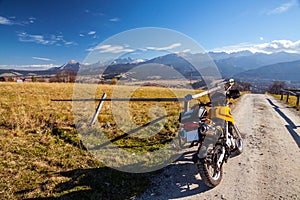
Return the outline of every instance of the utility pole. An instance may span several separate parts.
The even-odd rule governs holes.
[[[192,85],[192,68],[190,71],[190,85]]]

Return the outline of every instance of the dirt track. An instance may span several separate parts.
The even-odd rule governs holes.
[[[242,155],[230,159],[224,166],[224,173],[223,180],[220,185],[215,188],[211,189],[205,186],[200,177],[194,164],[190,161],[192,152],[187,152],[180,160],[165,168],[160,175],[152,180],[152,187],[138,199],[233,199],[300,199],[300,115],[292,109],[281,103],[272,97],[265,95],[248,94],[243,96],[233,110],[237,125],[244,137],[244,151]]]

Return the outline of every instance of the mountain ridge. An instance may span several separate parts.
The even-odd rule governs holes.
[[[177,54],[172,53],[156,57],[148,60],[144,59],[134,59],[129,56],[125,58],[118,58],[114,60],[109,64],[102,63],[100,62],[90,65],[80,63],[74,60],[71,60],[59,67],[55,67],[45,70],[32,70],[34,71],[11,69],[0,69],[0,74],[9,73],[19,73],[25,76],[33,73],[39,75],[53,75],[62,70],[72,70],[77,72],[81,69],[86,69],[86,71],[95,74],[111,74],[107,77],[117,76],[119,74],[125,73],[133,69],[138,65],[153,64],[159,64],[166,65],[174,69],[187,78],[193,74],[193,76],[200,76],[199,72],[195,68],[191,63],[201,66],[201,72],[213,75],[214,71],[210,71],[209,67],[213,60],[224,78],[240,76],[246,78],[254,76],[256,73],[256,77],[266,77],[258,75],[260,70],[264,71],[262,67],[268,66],[269,71],[276,68],[277,73],[281,73],[284,74],[284,69],[289,65],[295,66],[294,60],[297,64],[300,59],[300,54],[297,54],[282,52],[272,54],[256,53],[252,53],[249,51],[242,51],[234,53],[218,52],[209,52],[205,54],[193,54],[189,53]],[[294,80],[295,79],[294,75],[290,75],[286,75],[285,79],[289,79],[289,76]],[[276,75],[275,77],[282,78],[283,76]],[[277,64],[279,66],[273,66]]]
[[[234,77],[239,79],[250,80],[274,80],[295,81],[300,81],[300,58],[299,60],[288,62],[282,62],[274,64],[263,66],[256,69],[248,70],[235,75]]]

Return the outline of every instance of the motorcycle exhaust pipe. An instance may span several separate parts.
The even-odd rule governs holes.
[[[205,135],[205,134],[209,129],[208,125],[206,124],[202,124],[201,128],[200,126],[200,131],[199,129],[200,134]]]
[[[220,137],[223,133],[223,131],[221,127],[219,126],[215,127],[210,125],[204,124],[202,124],[199,130],[199,133],[205,135],[216,135],[214,136]]]

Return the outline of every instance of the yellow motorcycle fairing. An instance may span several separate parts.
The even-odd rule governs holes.
[[[230,123],[234,124],[234,119],[230,112],[230,107],[228,106],[215,106],[217,107],[213,107],[209,109],[208,114],[208,118],[211,119],[217,118],[220,119],[224,120],[228,122],[232,122]]]

